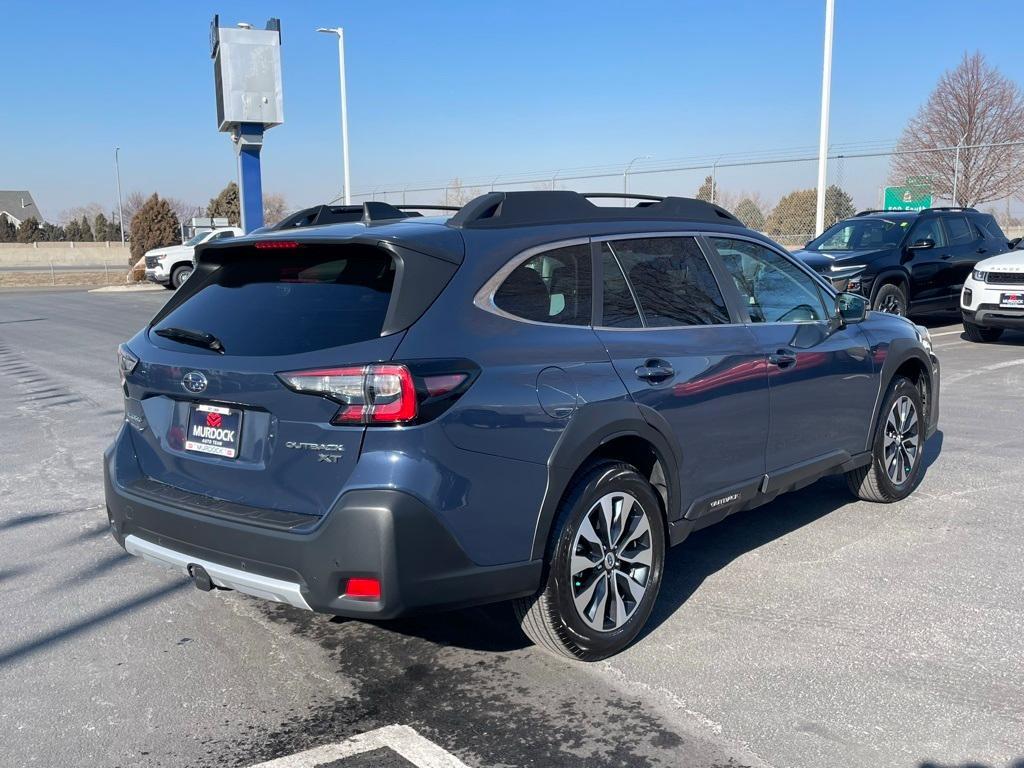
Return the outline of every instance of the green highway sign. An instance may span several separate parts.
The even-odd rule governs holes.
[[[888,210],[894,210],[917,211],[932,207],[932,196],[927,187],[922,185],[915,184],[913,185],[885,187],[884,192],[884,198],[883,209]]]

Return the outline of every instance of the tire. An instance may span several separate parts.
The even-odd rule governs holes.
[[[906,291],[902,285],[895,283],[886,283],[878,289],[872,307],[877,311],[906,317],[908,310],[908,302]]]
[[[539,647],[556,655],[584,661],[598,661],[625,649],[635,638],[648,619],[660,587],[665,555],[665,525],[659,501],[652,485],[632,465],[616,462],[604,462],[587,470],[573,483],[558,511],[547,548],[544,580],[539,594],[514,601],[514,610],[525,635]],[[616,547],[606,549],[606,511],[611,512],[611,539]],[[624,528],[621,516],[626,515]]]
[[[963,324],[966,338],[970,341],[980,343],[996,342],[1003,334],[1003,329],[999,328],[992,328],[984,327],[971,323],[965,321]]]
[[[181,286],[193,272],[193,267],[190,265],[181,265],[174,268],[171,274],[169,287],[175,290],[181,287]]]
[[[915,489],[923,473],[923,458],[926,428],[922,400],[918,388],[908,379],[901,376],[894,379],[889,388],[873,439],[871,463],[845,474],[850,491],[862,500],[880,503],[890,503],[904,499]],[[912,410],[905,417],[901,415],[907,402]]]

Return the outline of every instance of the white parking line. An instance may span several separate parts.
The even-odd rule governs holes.
[[[932,338],[963,333],[963,329],[956,329],[958,330],[947,331],[936,333],[929,334]]]
[[[409,726],[392,725],[361,734],[344,742],[321,746],[296,754],[279,758],[250,767],[253,768],[308,768],[384,748],[392,750],[419,768],[469,768],[466,764],[447,751],[422,736]]]

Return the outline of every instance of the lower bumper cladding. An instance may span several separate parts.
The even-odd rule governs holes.
[[[123,544],[127,552],[153,564],[167,567],[189,576],[193,576],[193,568],[200,567],[208,574],[213,584],[221,588],[234,590],[260,598],[291,605],[297,608],[312,610],[303,596],[299,584],[243,571],[188,555],[147,541],[134,535],[127,535]]]

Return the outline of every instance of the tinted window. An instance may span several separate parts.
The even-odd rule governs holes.
[[[608,244],[604,243],[602,247],[603,297],[602,326],[631,328],[642,327],[642,322],[630,288]]]
[[[1007,238],[1001,229],[994,217],[988,214],[976,216],[973,220],[980,230],[982,238],[987,238],[1005,241]]]
[[[943,219],[949,236],[949,245],[960,245],[972,242],[977,238],[969,225],[965,217],[961,216],[954,216]]]
[[[618,240],[605,243],[625,273],[640,308],[644,323],[648,327],[670,327],[729,323],[729,316],[723,298],[713,274],[702,252],[694,239],[687,237]]]
[[[711,241],[731,274],[749,313],[752,322],[815,322],[825,320],[826,314],[817,285],[813,278],[787,259],[764,246],[749,241],[714,238]]]
[[[591,321],[592,271],[589,245],[585,244],[546,251],[529,259],[515,269],[495,292],[494,301],[497,307],[517,317],[537,322],[587,326]]]
[[[389,255],[373,247],[351,246],[295,250],[284,255],[248,250],[217,268],[202,287],[155,325],[153,330],[173,327],[206,332],[218,337],[228,354],[261,356],[292,354],[344,345],[380,336],[390,299],[394,277],[394,263]]]
[[[909,241],[911,243],[915,243],[921,240],[929,239],[934,241],[935,247],[942,247],[946,245],[946,239],[942,229],[937,218],[931,218],[920,222],[913,228]]]
[[[807,248],[822,251],[842,251],[877,248],[898,245],[910,224],[906,219],[894,219],[868,218],[848,220],[837,224],[809,244]]]

